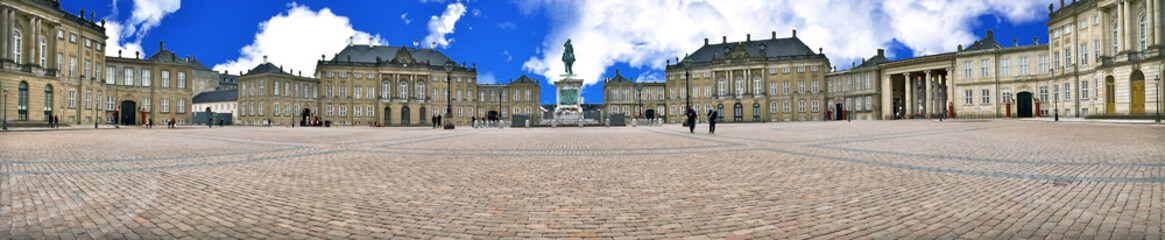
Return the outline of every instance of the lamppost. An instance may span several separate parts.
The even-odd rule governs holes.
[[[447,74],[446,81],[447,85],[446,92],[445,97],[446,95],[447,108],[446,106],[445,116],[442,120],[445,121],[444,129],[454,129],[454,125],[450,122],[451,112],[451,103],[449,94],[451,90],[451,76],[450,76],[454,66],[453,62],[447,61],[443,67]]]
[[[638,82],[636,88],[637,88],[639,105],[637,109],[637,118],[641,118],[643,117],[642,112],[642,90],[643,86],[642,82]]]
[[[499,124],[498,126],[500,127],[500,122],[502,118],[501,113],[502,115],[502,100],[504,100],[504,96],[503,98],[502,95],[504,90],[503,86],[499,84],[497,87],[498,95],[496,96],[498,96],[497,100],[499,107],[497,111],[497,121]]]
[[[7,113],[6,109],[7,101],[7,95],[8,87],[6,86],[4,87],[3,88],[3,98],[4,100],[2,106],[3,104],[3,119],[2,130],[7,131],[7,117],[6,119]]]
[[[1156,114],[1156,118],[1155,122],[1160,124],[1161,120],[1160,109],[1161,102],[1161,98],[1162,94],[1161,93],[1161,89],[1160,85],[1161,79],[1159,75],[1158,74],[1155,78],[1156,86],[1157,91],[1159,95],[1157,99]]]
[[[689,55],[685,54],[685,56],[682,62],[683,66],[685,69],[685,96],[686,102],[685,107],[682,111],[685,116],[687,111],[691,108],[690,97],[690,80],[691,76],[690,72],[692,65],[692,61]]]
[[[1054,106],[1054,121],[1058,122],[1059,118],[1058,117],[1058,98],[1059,100],[1058,92],[1054,92],[1053,94]],[[1056,69],[1050,69],[1051,77],[1053,80],[1055,75],[1054,70]]]

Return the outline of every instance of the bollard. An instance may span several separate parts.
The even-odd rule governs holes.
[[[639,119],[632,119],[631,123],[632,127],[636,127],[638,120]]]
[[[557,120],[555,119],[551,121],[552,125],[552,128],[556,128],[557,124]]]
[[[610,120],[611,119],[607,118],[605,120],[605,125],[608,129],[610,126]]]
[[[525,122],[525,128],[529,128],[530,126],[530,121],[528,118]]]
[[[577,121],[578,123],[579,128],[583,128],[583,121],[579,120],[581,121]]]

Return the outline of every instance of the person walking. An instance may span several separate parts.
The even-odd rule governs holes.
[[[710,134],[714,134],[715,130],[715,126],[718,118],[718,111],[713,110],[709,110],[708,116],[709,128],[709,132]]]
[[[437,119],[436,126],[437,124],[436,128],[440,128],[444,125],[442,123],[443,117],[441,115],[437,115]]]
[[[695,123],[697,115],[695,111],[690,107],[688,107],[686,111],[687,121],[690,129],[690,133],[694,133],[695,125],[697,123]]]

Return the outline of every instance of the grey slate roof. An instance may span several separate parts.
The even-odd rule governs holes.
[[[259,65],[247,72],[244,76],[249,75],[264,73],[268,73],[285,74],[292,75],[289,73],[285,72],[279,67],[271,63],[264,63]]]
[[[218,102],[231,101],[237,101],[237,89],[230,89],[228,90],[224,90],[204,92],[198,94],[193,97],[192,102],[195,103]]]
[[[518,78],[518,79],[511,82],[509,83],[514,84],[520,84],[537,83],[526,75],[524,73],[523,75]]]
[[[632,83],[633,81],[629,79],[622,76],[621,75],[618,69],[616,69],[615,74],[615,76],[611,78],[606,82],[609,83]]]
[[[395,58],[397,53],[402,47],[400,46],[375,46],[369,47],[369,45],[351,45],[342,50],[332,61],[348,61],[350,55],[352,62],[377,63],[376,58],[380,57],[381,61],[386,62],[390,61]],[[447,61],[452,61],[449,57],[433,49],[418,48],[410,48],[404,47],[415,61],[419,64],[428,62],[431,66],[441,66]]]
[[[205,65],[197,60],[197,58],[194,58],[192,61],[194,70],[207,71],[215,71],[209,68]]]
[[[986,36],[982,39],[967,47],[962,50],[967,51],[986,50],[999,49],[1003,49],[1004,47],[996,42],[993,37],[993,31],[988,30]]]
[[[755,57],[761,56],[761,46],[764,45],[764,56],[769,57],[795,56],[811,54],[817,54],[799,39],[795,37],[783,38],[737,42],[714,44],[703,46],[690,55],[693,62],[708,62],[714,59],[724,59],[727,55],[726,49],[731,49],[737,44],[741,44],[749,55]]]
[[[891,60],[890,60],[884,56],[884,50],[880,49],[879,50],[879,54],[876,55],[864,61],[859,65],[853,68],[860,68],[867,67],[876,66],[880,64],[891,62]]]
[[[162,49],[154,54],[150,57],[147,59],[153,61],[176,62],[181,62],[181,60],[185,60],[183,58],[179,58],[172,52],[168,50]]]

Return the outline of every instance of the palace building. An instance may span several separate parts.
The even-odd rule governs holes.
[[[94,22],[94,15],[91,11],[87,20],[83,9],[78,16],[64,11],[57,0],[0,0],[0,43],[0,87],[6,89],[4,102],[9,125],[46,126],[50,118],[57,117],[62,124],[92,124],[106,108],[95,100],[105,89],[100,83],[105,63],[103,46],[106,40],[104,22]]]
[[[272,63],[268,62],[264,55],[264,62],[249,71],[238,78],[237,101],[238,112],[235,124],[246,125],[300,125],[316,120],[317,112],[323,109],[319,97],[318,90],[320,86],[320,80],[293,74]],[[335,113],[333,106],[329,113]],[[324,115],[319,115],[323,120]]]
[[[607,114],[624,114],[625,118],[630,119],[643,119],[650,118],[665,117],[668,104],[665,97],[666,82],[634,82],[634,80],[622,77],[617,69],[614,77],[604,79],[603,91],[605,108],[602,110]]]
[[[178,124],[186,124],[190,122],[190,112],[193,95],[190,75],[194,70],[194,64],[188,58],[178,58],[176,54],[166,49],[163,43],[159,43],[159,51],[147,59],[140,59],[140,53],[135,53],[135,58],[105,57],[107,63],[103,84],[98,84],[101,88],[97,94],[99,99],[104,94],[103,120],[116,121],[122,125],[143,124],[152,119],[155,125],[162,125],[173,119]],[[115,109],[118,117],[114,120]]]
[[[861,65],[855,65],[847,70],[827,73],[825,88],[826,93],[825,118],[837,120],[848,119],[864,120],[875,119],[881,119],[882,106],[883,100],[881,94],[883,87],[880,83],[879,79],[882,73],[879,65],[890,62],[886,57],[883,49],[879,49],[876,55],[868,59],[863,59]]]
[[[721,44],[710,44],[706,38],[704,45],[689,55],[690,66],[677,59],[675,65],[669,62],[666,69],[666,99],[668,116],[683,116],[687,99],[690,94],[692,108],[703,116],[709,110],[719,110],[721,122],[772,122],[821,120],[824,114],[825,94],[823,86],[830,63],[820,48],[816,53],[798,38],[794,29],[792,37],[778,39],[774,31],[770,39],[752,40],[750,35],[742,42],[728,42],[725,36]],[[681,123],[683,118],[668,118],[667,123]],[[690,73],[691,79],[686,79]]]

